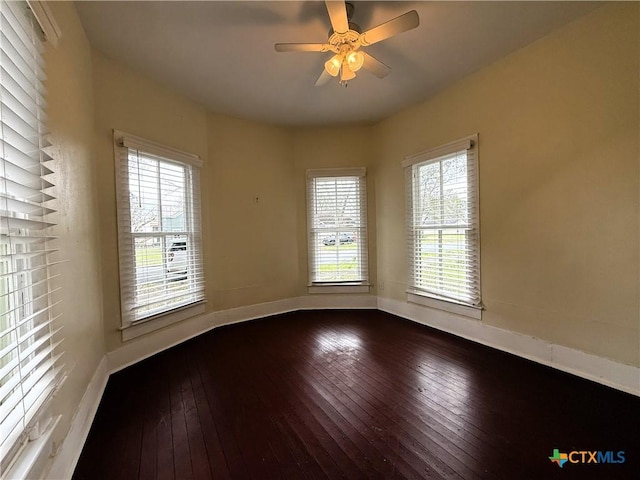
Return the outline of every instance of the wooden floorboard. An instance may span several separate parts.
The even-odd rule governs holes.
[[[617,479],[636,478],[640,467],[640,399],[636,397],[377,311],[313,311],[292,313],[216,329],[141,362],[111,376],[73,477],[77,479],[310,479]],[[625,463],[566,463],[562,469],[548,459],[556,448],[563,452],[580,451],[625,452]]]

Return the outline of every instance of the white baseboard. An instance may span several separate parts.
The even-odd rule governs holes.
[[[463,316],[414,304],[368,295],[310,295],[209,313],[189,320],[130,342],[104,356],[97,368],[80,403],[70,429],[49,470],[48,479],[71,479],[110,374],[164,350],[217,327],[299,310],[328,309],[376,309],[468,339],[635,395],[640,396],[640,368],[627,365],[559,345],[555,345],[537,338],[493,327]]]
[[[299,310],[328,309],[379,309],[494,348],[636,395],[640,397],[640,368],[613,361],[527,335],[490,326],[465,316],[419,305],[365,294],[361,295],[324,294],[297,297],[209,313],[150,334],[138,340],[127,343],[118,349],[107,354],[109,371],[112,373],[157,353],[217,327]]]
[[[377,309],[377,297],[365,294],[349,294],[345,295],[335,294],[318,294],[299,297],[299,310],[332,309]]]
[[[90,429],[106,386],[109,375],[106,355],[100,362],[85,391],[64,441],[54,457],[46,478],[52,480],[63,480],[70,479],[74,471]]]
[[[213,312],[198,316],[167,328],[153,332],[126,343],[122,347],[107,353],[109,371],[113,373],[162,351],[199,335],[217,327],[305,309],[335,309],[376,308],[377,301],[375,296],[367,295],[342,295],[324,294],[297,297]]]
[[[456,335],[487,346],[516,355],[553,368],[573,374],[640,397],[640,368],[625,364],[560,345],[554,344],[538,338],[491,326],[470,318],[430,308],[386,298],[378,297],[377,302],[378,309],[427,326]]]
[[[153,355],[204,333],[217,327],[297,310],[299,302],[297,298],[293,298],[219,311],[207,313],[157,331],[148,334],[135,340],[126,343],[121,347],[106,354],[110,373],[114,373]]]
[[[299,298],[293,298],[285,299],[276,301],[213,312],[215,320],[216,327],[229,325],[242,322],[280,314],[287,313],[299,310]]]

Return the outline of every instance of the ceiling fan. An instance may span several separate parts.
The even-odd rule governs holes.
[[[315,87],[326,84],[332,77],[339,77],[340,84],[346,86],[348,81],[356,77],[356,73],[361,67],[370,72],[379,78],[385,77],[390,71],[389,67],[375,58],[360,49],[417,27],[419,23],[419,17],[415,9],[364,32],[357,24],[350,22],[354,9],[354,4],[350,2],[338,1],[325,1],[332,28],[329,33],[329,37],[327,43],[278,43],[274,45],[276,52],[333,52],[334,56],[325,62],[325,68],[315,83]]]

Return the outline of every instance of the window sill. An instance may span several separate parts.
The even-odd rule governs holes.
[[[10,467],[9,472],[3,472],[2,478],[12,479],[33,478],[43,478],[43,474],[48,460],[53,449],[52,438],[52,434],[62,416],[58,416],[50,420],[43,433],[37,438],[33,440],[29,440],[18,455],[18,457]]]
[[[152,332],[187,319],[205,313],[205,308],[204,301],[190,306],[166,313],[166,314],[137,322],[128,326],[122,327],[122,341],[127,341]]]
[[[407,301],[416,304],[468,317],[478,320],[482,320],[482,307],[476,307],[453,302],[421,294],[411,291],[407,291]]]
[[[331,284],[315,284],[308,286],[308,294],[344,294],[365,293],[369,293],[370,289],[370,284]]]

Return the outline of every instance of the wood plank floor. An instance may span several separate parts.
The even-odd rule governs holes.
[[[546,479],[550,478],[611,479],[640,478],[640,399],[378,311],[315,311],[293,313],[216,329],[117,373],[110,379],[73,479],[387,479]],[[561,452],[594,451],[624,453],[624,463],[565,463],[562,468],[548,459],[556,448]]]

